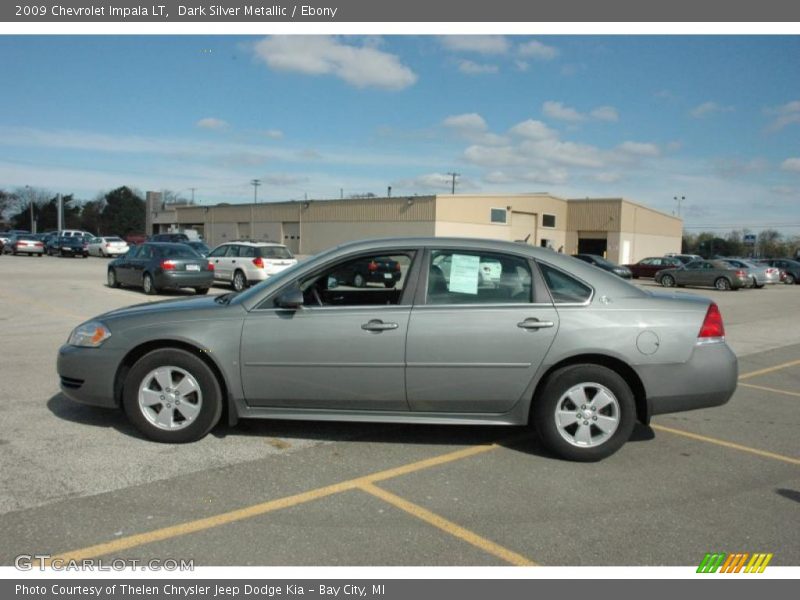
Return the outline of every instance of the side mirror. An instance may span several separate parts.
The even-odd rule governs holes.
[[[292,286],[277,297],[274,304],[279,308],[290,309],[300,309],[304,304],[303,294],[298,286]]]

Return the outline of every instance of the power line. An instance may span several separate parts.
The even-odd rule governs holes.
[[[455,172],[449,172],[446,174],[452,177],[451,195],[452,193],[454,196],[456,183],[456,178],[462,174]]]

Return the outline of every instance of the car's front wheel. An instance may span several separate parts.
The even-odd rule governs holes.
[[[222,393],[215,375],[204,361],[185,350],[170,348],[151,351],[136,362],[125,378],[123,393],[123,404],[129,419],[145,436],[156,441],[168,443],[183,443],[199,440],[207,434],[219,420],[222,412]]]
[[[732,289],[731,283],[728,279],[724,277],[719,277],[714,283],[715,289],[722,291],[727,291]]]
[[[674,287],[675,285],[675,280],[673,276],[669,275],[663,275],[660,281],[661,285],[665,287]]]
[[[112,268],[107,271],[107,280],[109,288],[119,288],[120,286],[115,269]]]
[[[619,374],[604,366],[589,364],[577,364],[558,369],[550,376],[541,391],[534,400],[532,421],[545,448],[561,458],[582,462],[598,461],[613,454],[630,438],[635,422],[635,401],[631,389]]]

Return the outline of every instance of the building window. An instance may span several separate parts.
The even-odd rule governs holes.
[[[556,224],[556,219],[555,215],[543,214],[542,219],[542,227],[555,228]]]
[[[499,208],[491,208],[490,213],[491,223],[503,224],[507,224],[507,210]]]

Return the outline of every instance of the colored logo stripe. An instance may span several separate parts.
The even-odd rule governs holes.
[[[715,573],[719,570],[720,573],[763,573],[769,563],[773,557],[773,553],[733,553],[729,554],[721,553],[706,553],[703,559],[697,569],[696,573]]]

